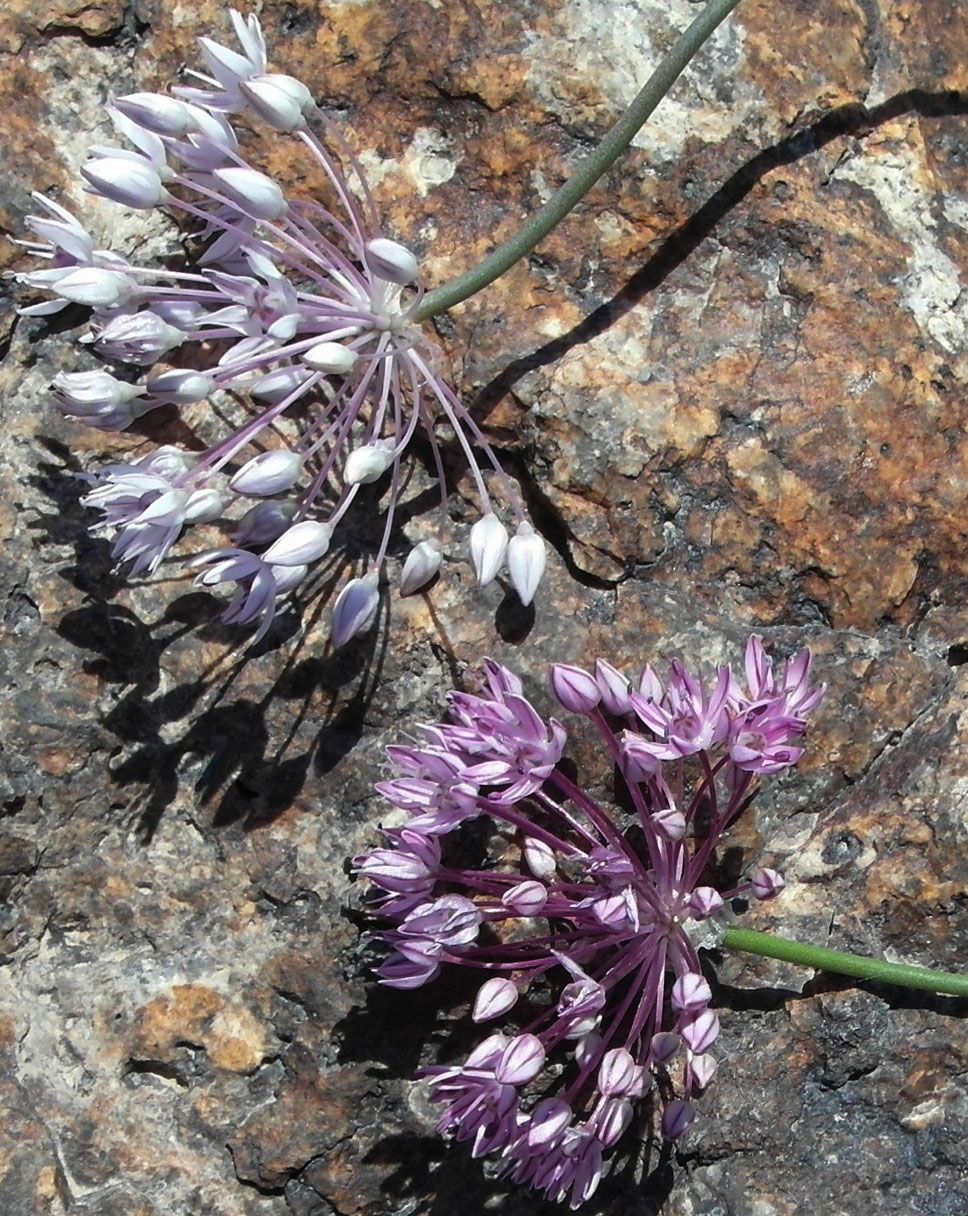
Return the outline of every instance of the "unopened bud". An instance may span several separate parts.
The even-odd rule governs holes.
[[[470,537],[471,559],[478,581],[479,586],[484,587],[494,580],[501,568],[508,550],[508,535],[504,527],[493,513],[489,512],[472,526]]]
[[[375,575],[370,575],[365,577],[351,580],[342,590],[337,598],[333,611],[331,633],[333,645],[338,648],[369,627],[373,622],[379,602],[379,594]]]
[[[83,267],[66,273],[52,285],[53,292],[65,300],[90,307],[114,308],[137,292],[137,285],[124,273],[93,267]]]
[[[597,660],[595,668],[595,679],[601,694],[602,705],[607,712],[620,717],[631,712],[630,687],[628,680],[624,675],[604,660]]]
[[[526,837],[523,846],[524,858],[531,871],[538,879],[545,880],[552,878],[557,872],[557,864],[554,852],[546,842],[533,837]]]
[[[328,524],[313,520],[304,520],[289,527],[263,554],[263,560],[272,565],[293,566],[311,563],[323,557],[328,550],[332,536],[332,527]]]
[[[714,1012],[706,1007],[682,1017],[678,1028],[680,1036],[689,1048],[698,1055],[708,1050],[718,1036],[720,1027],[718,1017]]]
[[[603,1041],[599,1034],[591,1032],[577,1041],[574,1050],[575,1060],[579,1067],[583,1069],[589,1066],[600,1053]]]
[[[194,491],[189,497],[184,509],[186,523],[209,523],[219,518],[224,510],[226,504],[224,496],[212,488],[205,488]]]
[[[261,453],[249,460],[230,480],[229,486],[235,493],[260,497],[269,496],[289,490],[295,485],[302,471],[302,456],[290,449],[277,449]]]
[[[485,982],[479,990],[473,1006],[472,1017],[473,1021],[481,1023],[500,1016],[509,1011],[517,1001],[519,993],[517,987],[510,981],[501,977],[495,977]]]
[[[689,899],[688,906],[693,917],[697,920],[703,920],[717,913],[723,906],[724,901],[719,893],[709,885],[695,888]]]
[[[516,1037],[507,1045],[494,1069],[495,1078],[502,1084],[519,1086],[533,1079],[543,1066],[546,1054],[543,1045],[536,1035],[525,1033]]]
[[[304,564],[296,565],[273,565],[271,568],[276,587],[277,594],[285,594],[294,589],[304,580],[309,570],[309,566]]]
[[[272,403],[276,403],[293,394],[310,378],[311,372],[303,368],[290,366],[265,375],[254,381],[245,385],[248,392],[255,396]]]
[[[669,1062],[677,1053],[682,1043],[677,1033],[669,1031],[663,1031],[652,1036],[650,1047],[650,1061],[657,1064],[663,1065]]]
[[[301,355],[302,361],[313,370],[332,375],[346,375],[354,367],[358,357],[352,349],[337,342],[324,341],[315,345]]]
[[[383,443],[365,444],[347,455],[344,467],[344,482],[348,485],[370,484],[376,481],[384,474],[391,464],[393,455],[391,446]]]
[[[239,521],[233,540],[236,545],[242,547],[258,546],[270,544],[281,536],[290,525],[296,508],[293,503],[265,501],[258,503],[249,509]]]
[[[192,116],[187,106],[175,98],[162,94],[139,92],[115,99],[113,104],[118,111],[138,126],[159,136],[180,137],[194,126]]]
[[[662,1133],[665,1138],[672,1140],[680,1138],[690,1127],[695,1117],[692,1105],[687,1101],[675,1098],[666,1105],[662,1115],[661,1126]]]
[[[377,277],[400,286],[405,286],[415,281],[418,277],[419,267],[417,260],[413,253],[398,242],[385,238],[375,238],[366,244],[366,262],[370,272]]]
[[[770,869],[760,869],[753,877],[751,883],[753,892],[757,899],[764,900],[775,897],[786,885],[784,879],[777,871]]]
[[[523,605],[528,606],[532,602],[545,569],[547,557],[545,543],[527,521],[522,521],[517,528],[515,536],[509,542],[507,553],[508,569],[512,583]]]
[[[572,712],[584,714],[590,713],[600,702],[601,694],[596,682],[590,674],[579,667],[566,664],[552,664],[549,673],[549,680],[552,693],[563,707]]]
[[[686,1012],[700,1009],[707,1006],[712,996],[710,987],[703,974],[692,972],[685,972],[675,982],[671,991],[671,1000],[672,1008],[678,1012]]]
[[[274,129],[280,131],[291,131],[304,127],[305,121],[301,106],[293,97],[268,78],[264,77],[240,81],[239,89],[253,111],[264,121]]]
[[[91,161],[81,167],[81,173],[94,192],[107,199],[135,209],[150,209],[163,201],[168,196],[158,173],[146,160],[127,159],[119,157],[101,157]]]
[[[512,887],[501,896],[501,901],[504,906],[521,916],[529,917],[540,914],[548,900],[548,891],[544,884],[535,880],[525,880]]]
[[[281,219],[289,209],[280,186],[265,174],[247,167],[228,167],[214,170],[212,175],[220,185],[227,199],[231,204],[255,219],[270,221]]]
[[[717,1060],[708,1053],[697,1055],[691,1052],[688,1054],[687,1067],[688,1073],[695,1088],[702,1089],[708,1086],[715,1076],[718,1066]]]
[[[659,810],[650,816],[650,821],[660,836],[671,841],[678,841],[684,837],[686,830],[686,822],[684,814],[675,807],[669,807]]]
[[[145,385],[145,391],[156,397],[163,398],[166,402],[181,405],[191,404],[204,399],[214,390],[215,382],[210,376],[188,369],[171,369],[149,377]]]
[[[439,544],[432,540],[425,540],[418,543],[411,551],[404,564],[400,581],[400,593],[405,596],[415,593],[428,584],[438,571],[442,562],[443,555]]]
[[[631,1054],[625,1048],[616,1048],[605,1053],[599,1070],[598,1081],[598,1090],[605,1096],[620,1096],[632,1092],[639,1082],[641,1072]]]

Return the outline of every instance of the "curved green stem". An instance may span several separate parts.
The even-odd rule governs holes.
[[[487,286],[535,248],[577,204],[627,147],[700,47],[740,0],[709,0],[707,6],[681,35],[623,115],[574,173],[514,236],[496,249],[476,267],[428,293],[413,317],[419,323],[449,309]]]
[[[758,931],[732,927],[725,930],[722,947],[778,959],[816,969],[883,983],[960,997],[968,997],[968,976],[933,970],[929,968],[888,962],[797,942]]]

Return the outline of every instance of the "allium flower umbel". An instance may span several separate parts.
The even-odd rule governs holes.
[[[441,1107],[438,1131],[471,1142],[473,1154],[497,1153],[508,1175],[576,1208],[596,1190],[606,1156],[630,1126],[634,1102],[651,1092],[665,1138],[681,1137],[693,1120],[693,1098],[715,1075],[714,1045],[719,1026],[698,949],[718,943],[717,914],[733,897],[768,899],[784,886],[778,873],[764,868],[726,891],[713,885],[717,845],[749,799],[757,778],[795,764],[802,753],[796,744],[824,690],[809,684],[810,657],[806,650],[774,672],[758,637],[747,644],[745,682],[722,666],[710,688],[675,661],[664,684],[650,666],[635,685],[604,661],[592,672],[561,664],[550,668],[551,691],[564,708],[590,720],[623,784],[622,808],[601,803],[559,768],[567,736],[557,720],[544,721],[523,696],[514,674],[488,660],[479,694],[451,693],[448,722],[422,727],[420,741],[388,751],[396,774],[376,788],[406,816],[403,825],[385,829],[386,845],[354,859],[356,871],[370,879],[380,914],[393,924],[379,935],[392,950],[377,972],[383,984],[406,989],[426,985],[447,965],[474,969],[481,980],[471,1017],[484,1026],[506,1019],[507,1027],[486,1037],[461,1064],[426,1068],[432,1100]],[[467,849],[485,837],[492,854],[465,869]],[[484,816],[491,832],[461,832],[462,825]]]
[[[159,449],[135,461],[95,471],[85,501],[114,534],[114,556],[135,574],[152,574],[194,524],[223,525],[228,544],[189,558],[202,587],[235,586],[225,619],[267,631],[279,600],[317,573],[362,487],[378,481],[387,501],[381,543],[340,604],[334,636],[345,642],[372,622],[398,502],[407,480],[403,459],[418,430],[428,441],[438,475],[443,471],[436,427],[452,432],[472,471],[483,511],[468,540],[479,583],[492,581],[504,565],[523,602],[531,602],[544,561],[544,548],[522,514],[519,498],[467,410],[440,376],[438,351],[412,320],[423,294],[417,258],[383,233],[359,165],[301,82],[269,70],[259,21],[231,13],[241,52],[201,38],[207,75],[194,74],[202,86],[117,97],[107,110],[124,146],[94,147],[81,171],[88,191],[128,208],[163,208],[187,220],[201,246],[192,270],[137,265],[120,254],[99,249],[80,222],[58,203],[36,194],[42,213],[26,220],[36,240],[28,245],[47,265],[17,277],[54,298],[21,309],[25,315],[47,316],[76,303],[92,310],[91,329],[81,340],[109,364],[57,376],[53,387],[62,412],[100,429],[120,430],[160,406],[186,407],[230,392],[246,404],[246,421],[204,450]],[[230,119],[236,112],[270,138],[300,142],[326,197],[296,197],[246,159]],[[403,565],[402,590],[411,594],[433,579],[442,560],[438,539],[422,539]],[[513,540],[495,513],[474,449],[483,452],[517,521]]]

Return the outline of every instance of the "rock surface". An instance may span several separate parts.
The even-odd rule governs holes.
[[[550,708],[540,672],[553,659],[637,666],[647,658],[737,659],[751,629],[782,653],[809,643],[829,690],[799,770],[770,788],[734,837],[747,862],[779,865],[790,887],[746,922],[834,946],[957,970],[968,953],[968,561],[966,557],[968,254],[968,26],[951,0],[802,0],[784,7],[744,0],[609,176],[530,260],[440,323],[460,389],[506,454],[554,551],[535,613],[522,613],[499,584],[476,593],[457,543],[430,595],[391,603],[375,634],[331,655],[323,616],[251,655],[212,620],[211,598],[173,584],[129,587],[112,573],[105,543],[90,538],[70,473],[131,453],[141,439],[81,431],[55,416],[45,389],[57,369],[83,366],[65,325],[15,319],[11,292],[0,301],[2,644],[0,648],[0,977],[0,1209],[9,1216],[454,1216],[473,1210],[533,1216],[553,1209],[492,1179],[433,1137],[431,1111],[407,1077],[440,1049],[468,994],[374,990],[345,858],[376,840],[383,746],[441,711],[443,693],[486,653],[521,671],[538,705]],[[474,2],[265,0],[260,9],[276,68],[300,76],[346,124],[391,229],[420,251],[433,283],[466,269],[545,198],[609,124],[696,6],[685,0]],[[586,1211],[687,1216],[887,1213],[953,1216],[968,1209],[965,1003],[812,977],[781,964],[730,956],[716,963],[724,1061],[695,1131],[677,1152],[627,1162]],[[103,137],[105,96],[170,83],[203,32],[226,40],[227,16],[215,2],[57,3],[9,3],[0,17],[0,91],[6,120],[0,222],[16,236],[33,188],[79,204],[105,245],[158,253],[163,229],[82,199],[75,172],[87,144]],[[282,138],[266,156],[273,172],[301,172]]]

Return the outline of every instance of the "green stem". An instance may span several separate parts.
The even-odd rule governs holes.
[[[736,6],[740,0],[709,0],[707,6],[681,35],[623,115],[574,173],[513,237],[497,248],[476,267],[428,293],[413,317],[418,323],[445,311],[483,289],[536,247],[567,215],[624,151],[703,43]]]
[[[733,927],[725,929],[722,945],[726,948],[778,959],[824,971],[847,975],[860,979],[961,997],[968,997],[968,975],[960,975],[907,964],[897,964],[797,942],[758,931]]]

